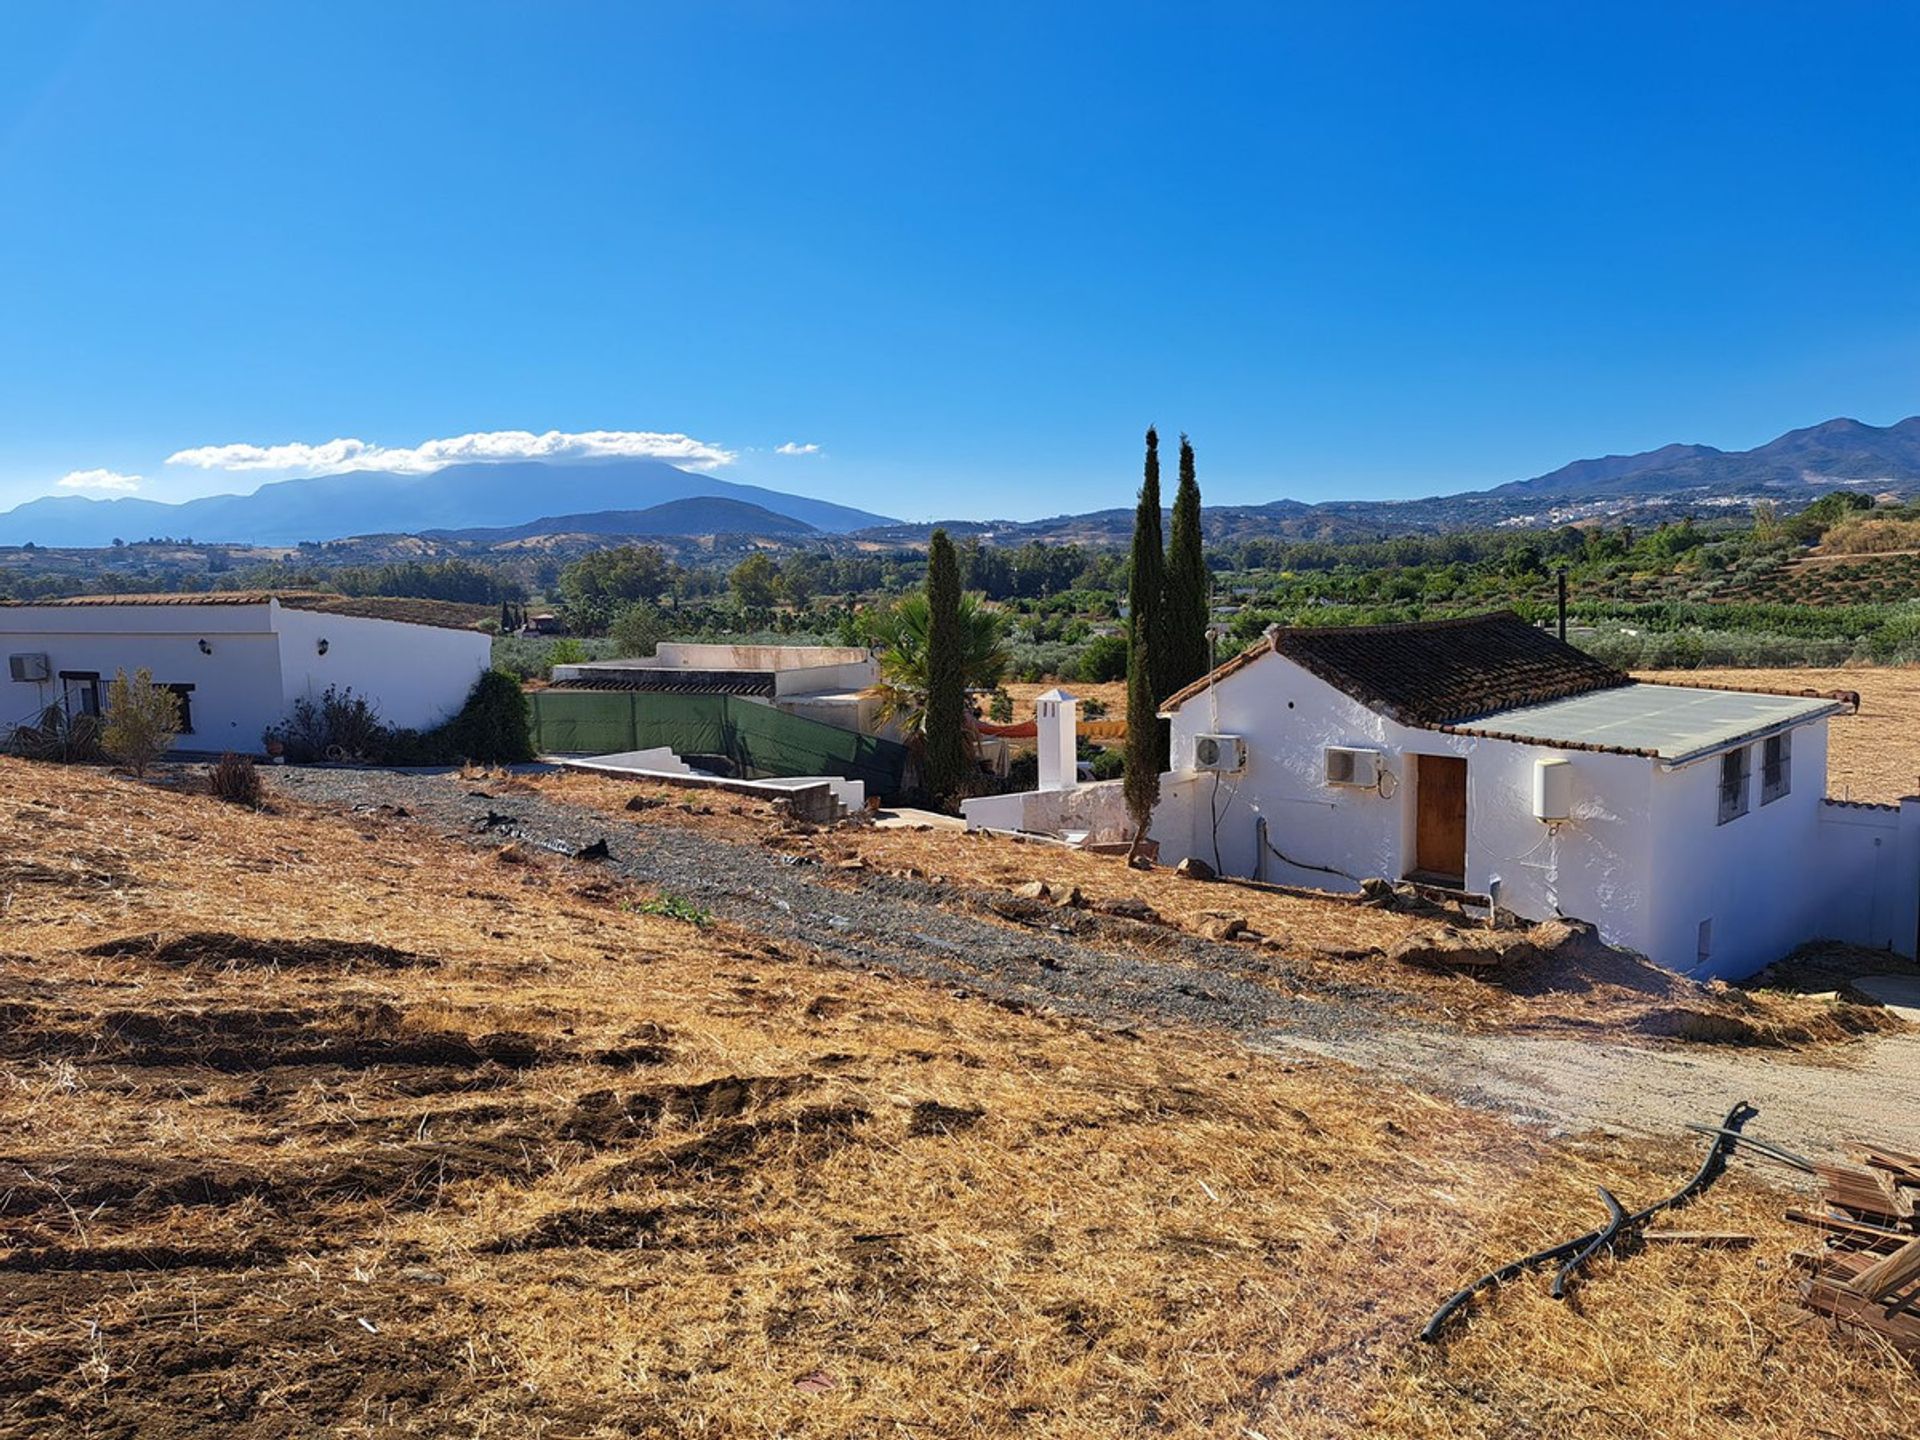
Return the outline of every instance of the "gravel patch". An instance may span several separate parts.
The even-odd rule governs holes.
[[[975,917],[954,907],[985,907],[989,897],[903,877],[865,873],[852,888],[825,883],[816,867],[783,861],[779,853],[670,826],[620,822],[597,812],[523,792],[496,792],[459,776],[345,768],[288,768],[271,772],[268,783],[287,798],[348,811],[400,807],[415,821],[476,846],[495,847],[512,840],[568,857],[604,841],[607,858],[594,862],[615,874],[687,898],[726,921],[772,938],[802,942],[852,967],[876,967],[984,994],[1000,1003],[1056,1011],[1111,1024],[1140,1020],[1197,1025],[1245,1034],[1299,1034],[1337,1047],[1397,1022],[1388,1012],[1405,997],[1364,986],[1330,987],[1320,980],[1309,997],[1281,958],[1243,945],[1214,944],[1162,927],[1149,927],[1154,954],[1090,943],[1038,920],[1031,926]]]

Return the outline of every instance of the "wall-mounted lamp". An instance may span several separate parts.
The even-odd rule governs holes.
[[[317,641],[317,653],[323,656],[328,653],[330,646],[329,639],[322,638]]]
[[[213,653],[213,646],[204,638],[199,640],[198,645],[199,650],[203,654],[209,655]]]

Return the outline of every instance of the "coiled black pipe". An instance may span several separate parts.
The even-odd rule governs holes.
[[[1452,1295],[1438,1308],[1418,1335],[1426,1343],[1436,1343],[1446,1323],[1480,1291],[1506,1282],[1538,1265],[1576,1255],[1604,1236],[1611,1226],[1615,1237],[1633,1232],[1662,1210],[1681,1208],[1723,1173],[1727,1159],[1739,1137],[1739,1128],[1759,1112],[1745,1099],[1734,1106],[1715,1130],[1715,1140],[1694,1176],[1671,1195],[1619,1221],[1590,1231],[1573,1239],[1523,1257],[1482,1276]]]

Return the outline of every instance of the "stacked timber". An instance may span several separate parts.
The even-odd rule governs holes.
[[[1851,1152],[1856,1163],[1815,1165],[1813,1171],[1823,1184],[1823,1211],[1788,1210],[1786,1218],[1822,1231],[1824,1242],[1819,1251],[1801,1257],[1811,1272],[1802,1292],[1806,1306],[1841,1326],[1876,1333],[1909,1355],[1920,1358],[1920,1230],[1914,1215],[1920,1200],[1920,1155],[1878,1142],[1857,1142]]]

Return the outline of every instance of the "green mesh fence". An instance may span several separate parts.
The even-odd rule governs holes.
[[[595,755],[666,746],[679,755],[725,755],[746,779],[804,775],[836,775],[863,781],[872,795],[893,795],[901,791],[908,753],[904,746],[788,714],[766,704],[730,696],[646,692],[544,690],[530,694],[536,749],[545,754]]]

